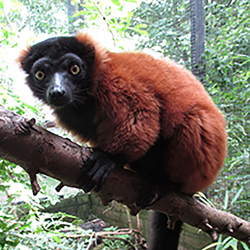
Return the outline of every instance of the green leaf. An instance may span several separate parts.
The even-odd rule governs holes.
[[[60,243],[61,239],[59,236],[55,235],[53,235],[53,239],[54,239],[56,243]]]
[[[249,250],[248,246],[243,242],[240,241],[240,243],[242,246],[244,250]]]
[[[7,235],[0,235],[0,245],[3,247],[6,243],[6,241]]]
[[[117,6],[120,6],[120,4],[119,0],[111,0],[111,2]]]
[[[229,194],[227,189],[225,192],[224,202],[223,209],[227,210],[226,209],[228,208],[229,198]]]
[[[209,245],[202,249],[203,250],[207,250],[213,248],[222,244],[221,242],[216,242],[214,243],[213,243]]]
[[[240,195],[243,190],[243,186],[241,186],[237,193],[235,195],[232,199],[230,204],[232,205],[236,202]]]

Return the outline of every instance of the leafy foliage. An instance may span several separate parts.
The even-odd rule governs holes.
[[[216,103],[223,111],[226,117],[228,125],[228,157],[225,168],[218,181],[217,190],[218,195],[224,193],[227,188],[233,196],[244,186],[241,195],[242,201],[249,198],[249,189],[250,185],[249,181],[250,151],[250,73],[250,48],[248,45],[250,42],[249,25],[250,19],[250,5],[249,1],[226,1],[215,6],[212,2],[206,7],[209,12],[207,20],[207,49],[206,53],[207,67],[207,87]],[[234,212],[240,212],[239,205],[232,207]],[[244,213],[245,218],[249,218],[250,214],[248,208]],[[227,183],[226,187],[223,183]]]
[[[133,15],[133,10],[138,4],[136,0],[117,0],[103,1],[99,0],[97,1],[89,0],[85,0],[81,5],[82,10],[75,14],[75,17],[80,16],[84,16],[85,22],[79,28],[91,28],[90,31],[94,28],[99,28],[96,32],[102,33],[105,37],[111,37],[110,41],[114,42],[113,43],[113,47],[117,48],[124,49],[125,43],[123,39],[129,37],[126,32],[128,29],[132,29],[138,34],[143,34],[147,33],[143,29],[145,24],[132,26],[131,22],[131,18]]]
[[[149,48],[161,53],[165,56],[169,56],[170,58],[187,66],[191,65],[190,64],[190,28],[189,5],[190,0],[184,0],[178,1],[174,0],[166,1],[160,1],[155,0],[151,1],[143,1],[138,9],[135,11],[131,21],[131,26],[142,26],[147,33],[139,35],[137,45],[139,49]],[[126,30],[132,36],[137,35],[132,28],[132,30]]]
[[[220,234],[218,241],[209,245],[201,250],[205,250],[212,249],[218,250],[222,250],[231,249],[237,250],[239,246],[239,250],[240,249],[248,250],[249,249],[245,243],[237,241],[237,240],[231,237],[228,237],[224,239],[223,238]]]
[[[74,226],[74,225],[66,220],[75,218],[74,217],[61,213],[51,214],[37,211],[37,205],[24,203],[19,206],[1,206],[0,221],[0,249],[15,249],[19,250],[28,249],[52,249],[50,250],[59,249],[65,250],[70,249],[86,249],[91,242],[91,235],[93,234],[92,230],[83,230],[79,227]],[[24,213],[22,212],[26,210],[29,212]]]
[[[4,0],[0,0],[0,26],[1,24],[0,41],[1,45],[5,44],[10,45],[11,43],[11,38],[14,39],[15,37],[15,44],[17,38],[20,34],[20,32],[25,31],[26,33],[33,32],[36,34],[43,33],[52,34],[60,34],[65,33],[68,31],[66,6],[64,1],[54,0],[55,1],[45,0]]]

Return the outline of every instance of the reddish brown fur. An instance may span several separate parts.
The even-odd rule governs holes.
[[[97,129],[98,139],[90,141],[93,145],[113,154],[124,153],[128,162],[132,162],[144,156],[160,137],[169,142],[164,157],[164,168],[167,180],[180,184],[181,191],[190,194],[203,190],[212,183],[223,163],[226,155],[226,135],[224,118],[207,93],[202,85],[189,71],[169,60],[157,60],[150,56],[142,53],[113,53],[106,50],[86,34],[77,34],[77,40],[81,43],[95,47],[94,78],[90,93],[95,99],[98,106],[95,121],[100,123]],[[23,64],[27,55],[29,47],[19,56],[19,63]],[[80,134],[75,130],[76,135]],[[79,138],[84,141],[84,137]]]
[[[26,49],[22,49],[19,53],[19,55],[17,59],[16,60],[16,61],[20,66],[23,70],[23,63],[26,58],[28,53],[30,49],[29,45],[28,47],[27,45]]]
[[[96,99],[100,111],[98,115],[102,122],[98,129],[100,136],[98,141],[92,143],[110,153],[124,152],[130,162],[142,157],[155,142],[159,136],[170,141],[169,151],[165,153],[166,173],[174,183],[180,183],[182,192],[191,194],[204,189],[212,183],[223,163],[226,155],[226,135],[224,118],[199,81],[187,70],[169,60],[156,60],[151,56],[141,53],[115,53],[109,52],[85,35],[78,35],[77,39],[83,43],[93,43],[96,49],[96,64],[94,78],[94,86],[91,93]]]

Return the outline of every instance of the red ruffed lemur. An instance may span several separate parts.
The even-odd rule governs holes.
[[[77,136],[81,142],[90,142],[94,149],[89,161],[86,165],[87,177],[84,181],[84,190],[88,191],[94,188],[99,189],[110,171],[116,166],[123,166],[127,164],[132,170],[163,189],[172,187],[181,192],[191,195],[198,191],[203,190],[211,184],[222,166],[226,155],[226,141],[225,122],[223,116],[209,96],[202,85],[189,71],[170,60],[156,59],[149,55],[137,52],[131,52],[113,53],[101,46],[86,34],[78,34],[73,37],[62,37],[52,38],[32,46],[21,52],[18,60],[23,70],[28,74],[27,83],[34,95],[52,108],[60,125]],[[158,213],[155,217],[154,227],[155,231],[150,250],[177,249],[180,227],[177,223],[174,232],[166,227],[166,216]]]

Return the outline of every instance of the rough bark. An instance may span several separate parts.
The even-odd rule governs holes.
[[[10,111],[0,107],[0,157],[23,167],[30,177],[33,194],[35,195],[39,192],[40,188],[36,178],[36,173],[42,173],[61,181],[61,184],[56,188],[58,192],[65,185],[82,189],[82,183],[84,163],[93,150],[87,147],[82,147],[74,143],[67,139],[62,138],[36,125],[34,119],[28,120]],[[213,240],[216,240],[218,233],[229,235],[244,242],[250,247],[250,223],[239,218],[233,215],[207,206],[193,198],[179,193],[170,191],[160,196],[162,197],[147,208],[162,212],[170,216],[171,220],[169,227],[173,227],[174,223],[179,219],[210,234]],[[129,207],[133,215],[140,211],[141,198],[146,194],[154,200],[159,193],[158,187],[153,186],[144,179],[133,173],[127,170],[121,169],[117,169],[111,172],[98,195],[106,206],[112,199],[121,202]]]

